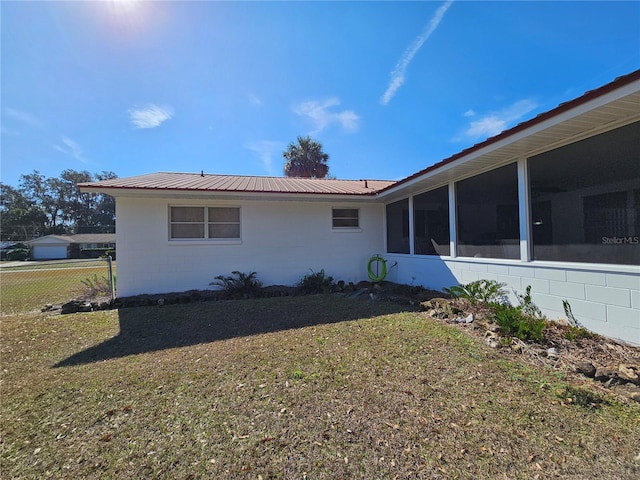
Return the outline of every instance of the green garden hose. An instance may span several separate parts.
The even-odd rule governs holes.
[[[368,263],[368,275],[371,281],[376,282],[376,283],[384,280],[387,274],[387,268],[386,261],[381,255],[375,255],[371,257]],[[375,273],[373,266],[375,262]]]

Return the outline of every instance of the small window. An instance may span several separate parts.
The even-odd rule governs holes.
[[[332,208],[332,224],[333,228],[359,228],[359,209],[341,208]]]
[[[240,239],[240,209],[236,207],[170,207],[170,239]]]

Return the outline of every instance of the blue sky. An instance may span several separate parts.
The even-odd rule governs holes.
[[[282,175],[282,151],[299,135],[309,135],[321,142],[329,156],[330,174],[346,179],[401,179],[533,116],[640,67],[640,2],[258,2],[141,2],[123,0],[99,2],[1,2],[1,181],[16,186],[20,175],[36,170],[47,176],[56,176],[64,169],[114,172],[121,177],[161,171],[176,171],[250,175]]]

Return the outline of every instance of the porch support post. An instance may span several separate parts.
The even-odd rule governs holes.
[[[451,181],[448,185],[449,209],[449,224],[450,246],[450,256],[453,258],[457,257],[457,217],[456,213],[457,209],[456,201],[455,188],[455,182]]]
[[[520,258],[522,262],[531,262],[531,254],[532,236],[530,214],[531,209],[530,200],[530,193],[528,173],[527,162],[527,158],[520,158],[517,163],[518,181],[519,217],[520,254]]]
[[[414,195],[409,195],[408,201],[408,205],[409,213],[408,211],[409,219],[409,251],[410,255],[414,255],[414,207],[413,209],[414,203]]]

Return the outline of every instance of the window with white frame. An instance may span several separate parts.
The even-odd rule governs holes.
[[[179,240],[210,239],[212,240],[240,239],[240,207],[213,207],[191,206],[170,206],[170,240]]]
[[[359,209],[355,208],[332,208],[332,227],[340,229],[341,228],[359,228]]]

